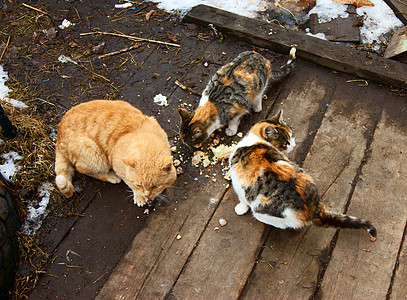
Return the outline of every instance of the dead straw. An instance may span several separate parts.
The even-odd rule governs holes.
[[[154,43],[168,45],[168,46],[181,47],[179,44],[177,44],[165,42],[154,40],[141,38],[127,35],[115,33],[106,32],[96,31],[97,32],[81,33],[80,36],[82,36],[98,34],[116,36],[126,38],[130,40],[137,41],[141,41]]]
[[[0,57],[0,63],[8,46],[11,38],[11,36],[9,36],[5,47],[2,52],[1,56]]]

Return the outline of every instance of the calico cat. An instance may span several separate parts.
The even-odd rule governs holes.
[[[278,82],[287,76],[291,71],[292,67],[292,63],[295,58],[296,47],[292,47],[286,64],[282,66],[277,70],[273,70],[271,62],[258,53],[253,51],[247,51],[240,54],[231,62],[221,67],[212,77],[204,90],[197,109],[192,114],[181,108],[178,109],[181,118],[180,135],[184,143],[193,147],[200,147],[205,140],[217,129],[227,125],[229,126],[225,131],[229,137],[236,134],[241,117],[252,110],[259,113],[262,109],[262,101],[263,95],[269,83]]]
[[[317,188],[310,176],[287,158],[284,152],[290,150],[292,130],[282,119],[282,110],[271,119],[255,124],[248,133],[238,144],[229,158],[232,183],[240,202],[235,208],[235,212],[239,215],[245,214],[250,207],[255,218],[262,222],[282,229],[289,228],[299,229],[312,223],[321,226],[330,226],[343,228],[366,229],[370,234],[373,241],[376,237],[376,230],[369,221],[327,211],[320,198]]]
[[[118,183],[122,180],[132,189],[134,202],[137,206],[142,206],[151,201],[166,188],[173,184],[176,179],[176,171],[173,165],[170,147],[168,141],[167,135],[154,118],[145,116],[141,111],[124,101],[94,100],[71,108],[62,119],[58,126],[55,167],[56,175],[56,184],[61,192],[67,197],[72,197],[74,190],[72,183],[74,168],[79,172],[107,182]]]

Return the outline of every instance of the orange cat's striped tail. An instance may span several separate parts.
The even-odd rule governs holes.
[[[72,179],[74,171],[74,169],[72,165],[66,157],[61,153],[57,150],[56,149],[55,170],[56,174],[56,178],[55,181],[58,188],[61,192],[63,194],[68,198],[72,196],[74,191],[74,188],[72,184]]]
[[[368,220],[360,219],[355,217],[349,216],[343,214],[339,214],[328,211],[324,208],[322,208],[319,217],[314,224],[321,226],[329,226],[341,228],[360,229],[366,229],[371,236],[371,240],[374,241],[376,240],[377,232],[375,227]]]

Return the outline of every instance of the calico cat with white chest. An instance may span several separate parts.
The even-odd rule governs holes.
[[[231,62],[221,67],[212,77],[204,90],[197,109],[192,114],[181,108],[178,109],[181,118],[180,135],[184,143],[193,147],[200,147],[205,140],[217,129],[227,125],[226,134],[231,136],[236,134],[242,116],[251,111],[258,112],[262,111],[262,100],[264,92],[270,83],[274,83],[279,81],[286,77],[291,71],[296,49],[296,47],[291,48],[288,60],[286,64],[277,69],[273,69],[271,62],[257,52],[251,51],[247,51],[240,54]]]
[[[322,226],[330,226],[342,228],[365,229],[370,233],[372,242],[376,239],[376,230],[369,221],[328,211],[320,200],[320,196],[312,178],[299,167],[287,158],[284,152],[289,151],[292,144],[292,129],[282,120],[282,110],[272,119],[256,123],[249,132],[237,145],[229,159],[232,183],[240,202],[235,208],[235,212],[239,215],[245,214],[250,208],[254,217],[261,222],[283,229],[290,228],[299,229],[311,224]]]
[[[74,168],[79,172],[110,183],[118,183],[122,180],[132,189],[134,202],[138,207],[150,202],[166,188],[173,184],[176,179],[176,171],[172,161],[172,157],[167,135],[155,119],[144,115],[141,111],[124,101],[94,100],[73,107],[64,116],[58,126],[55,167],[56,175],[56,184],[61,192],[67,197],[72,197],[74,190],[72,183]]]

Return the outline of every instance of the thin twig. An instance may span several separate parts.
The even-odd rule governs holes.
[[[29,5],[24,3],[22,3],[22,5],[28,8],[41,13],[47,16],[51,21],[54,26],[58,32],[59,35],[64,43],[66,43],[66,42],[59,28],[56,24],[52,17],[48,12],[44,12],[44,11]]]
[[[135,41],[142,41],[154,43],[162,44],[170,46],[178,47],[182,47],[180,45],[172,43],[165,42],[154,40],[146,39],[132,36],[121,34],[106,32],[96,31],[98,32],[81,33],[80,36],[90,35],[97,34],[108,35],[121,37],[129,39]]]
[[[11,36],[9,36],[5,47],[2,52],[1,56],[0,57],[0,62],[2,60],[3,56],[4,55],[7,48],[9,44]]]
[[[138,44],[134,44],[136,45],[133,45],[123,49],[109,53],[98,56],[99,60],[100,59],[108,57],[119,54],[130,51],[131,50],[139,47],[140,45]]]
[[[178,86],[182,89],[190,92],[199,96],[201,96],[203,95],[199,92],[193,89],[186,86],[177,80],[176,79],[175,84]]]

